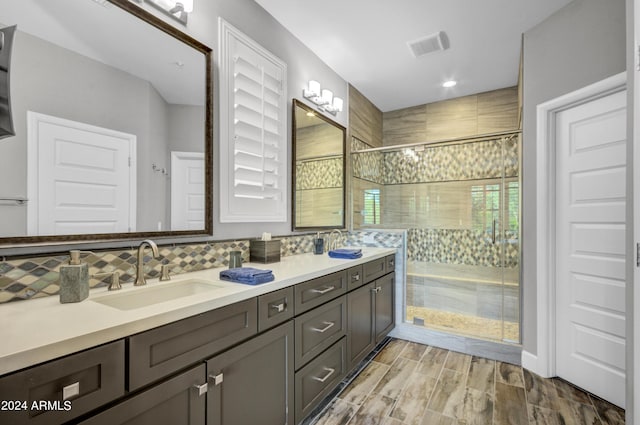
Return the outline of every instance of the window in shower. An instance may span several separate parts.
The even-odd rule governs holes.
[[[368,225],[380,224],[380,189],[369,189],[364,191],[364,199],[363,220],[363,224]]]

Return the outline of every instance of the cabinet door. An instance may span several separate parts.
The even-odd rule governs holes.
[[[274,425],[293,424],[294,347],[293,343],[294,323],[290,321],[250,340],[207,361],[207,372],[210,384],[207,396],[207,425],[245,425],[249,424]]]
[[[375,346],[375,338],[373,317],[375,310],[374,295],[373,291],[374,287],[372,283],[361,287],[351,292],[347,296],[347,316],[348,320],[347,333],[347,340],[348,346],[347,350],[349,370],[358,364]]]
[[[375,304],[375,342],[378,343],[392,330],[395,324],[394,319],[394,291],[395,273],[390,273],[377,280],[374,282]]]
[[[183,425],[204,425],[205,421],[206,383],[206,365],[202,364],[191,369],[110,408],[81,423],[81,425],[139,425],[160,424]]]

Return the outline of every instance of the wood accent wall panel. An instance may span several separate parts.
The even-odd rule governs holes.
[[[513,130],[518,128],[518,87],[511,87],[505,89],[497,90],[480,94],[477,96],[478,102],[478,124],[477,134],[486,134],[503,131]]]
[[[425,142],[433,142],[448,139],[480,135],[504,131],[515,130],[519,128],[518,103],[519,90],[517,86],[507,88],[402,109],[383,113],[383,145],[387,146]]]
[[[383,114],[383,137],[384,145],[391,145],[411,143],[418,143],[427,140],[427,122],[426,105],[419,105],[421,106],[411,107],[389,112]]]
[[[427,137],[427,141],[434,141],[469,136],[477,135],[477,118],[478,120],[477,96],[473,95],[432,103],[426,105]]]
[[[381,147],[383,137],[382,133],[383,123],[383,115],[381,111],[354,87],[349,84],[349,128],[351,136],[359,139],[374,147]]]

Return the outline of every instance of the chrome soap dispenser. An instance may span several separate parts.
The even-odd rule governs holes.
[[[89,294],[89,281],[88,264],[81,261],[81,253],[91,253],[77,250],[71,250],[69,264],[60,267],[60,278],[59,282],[60,290],[60,303],[72,303],[79,302],[87,298]]]

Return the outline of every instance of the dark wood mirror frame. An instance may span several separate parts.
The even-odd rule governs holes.
[[[181,41],[204,55],[205,68],[205,136],[204,140],[205,172],[205,227],[201,230],[193,230],[117,233],[45,236],[0,237],[0,249],[16,246],[42,245],[49,242],[62,243],[82,243],[139,239],[144,238],[200,236],[212,236],[213,188],[213,96],[212,67],[212,49],[128,0],[106,0],[112,4],[137,17],[144,23],[148,24]]]
[[[292,99],[292,106],[292,176],[291,192],[292,208],[292,230],[297,231],[321,230],[334,229],[346,229],[346,128],[315,110],[297,99]],[[296,138],[297,131],[296,112],[296,108],[300,108],[308,112],[314,113],[316,117],[324,121],[342,132],[342,222],[340,225],[318,226],[296,226],[296,176],[297,163],[296,152]]]

